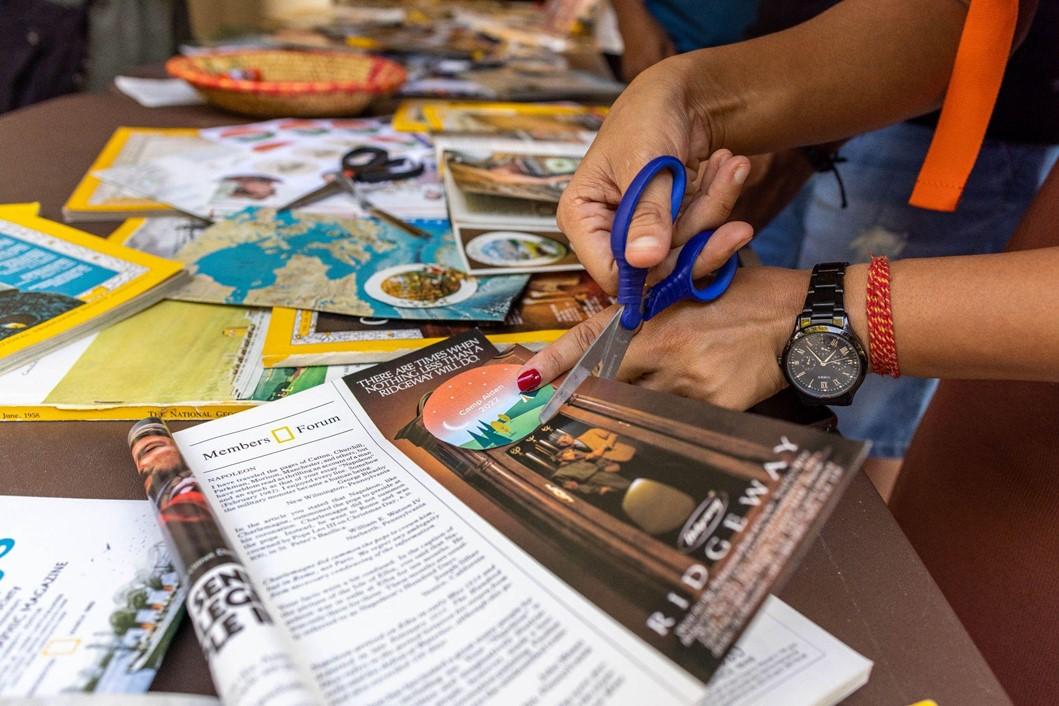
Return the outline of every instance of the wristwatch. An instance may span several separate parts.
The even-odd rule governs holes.
[[[780,359],[780,364],[786,379],[804,403],[815,405],[849,405],[856,391],[863,381],[867,368],[867,362],[863,347],[850,326],[844,306],[844,274],[848,263],[822,263],[813,268],[804,307],[796,319],[794,331],[787,343]]]

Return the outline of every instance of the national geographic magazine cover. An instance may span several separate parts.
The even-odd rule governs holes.
[[[91,331],[116,322],[153,304],[184,281],[183,267],[178,263],[119,246],[62,224],[39,218],[36,205],[0,206],[0,371],[14,368]]]

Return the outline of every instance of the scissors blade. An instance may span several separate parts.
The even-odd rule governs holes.
[[[277,210],[284,211],[300,208],[316,202],[325,198],[347,191],[347,187],[337,179],[325,183],[320,187],[299,197]]]
[[[611,337],[608,345],[602,356],[598,377],[610,380],[616,377],[629,346],[638,329],[627,329],[619,324]]]
[[[336,178],[344,184],[345,190],[353,196],[362,210],[390,223],[395,226],[413,236],[429,240],[432,236],[425,231],[378,207],[366,196],[361,191],[354,180],[341,174]]]
[[[571,398],[578,388],[592,373],[604,358],[611,348],[612,338],[620,331],[624,331],[620,324],[621,313],[624,308],[619,308],[602,332],[592,344],[582,355],[575,366],[568,372],[563,382],[553,394],[549,401],[542,410],[540,417],[542,424],[550,421],[562,406]]]

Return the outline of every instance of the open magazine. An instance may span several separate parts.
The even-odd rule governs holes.
[[[189,578],[188,612],[204,647],[218,691],[226,704],[473,703],[767,703],[778,694],[800,694],[797,704],[834,704],[866,680],[870,663],[815,627],[772,598],[732,661],[724,658],[808,545],[865,454],[864,445],[793,424],[732,412],[610,381],[590,380],[553,420],[541,426],[539,415],[553,388],[520,394],[514,375],[529,352],[517,347],[501,355],[479,332],[468,332],[387,363],[267,405],[170,435],[158,420],[143,420],[129,432],[133,458]]]

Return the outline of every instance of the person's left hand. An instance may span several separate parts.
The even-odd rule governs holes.
[[[744,410],[776,393],[786,385],[778,361],[800,311],[808,283],[808,272],[778,268],[750,267],[740,269],[727,293],[710,304],[687,302],[674,305],[646,323],[632,340],[618,375],[618,379],[678,395],[704,400],[726,408]],[[599,334],[614,312],[613,306],[572,329],[548,347],[537,353],[523,366],[521,380],[539,377],[542,385],[571,368]]]

